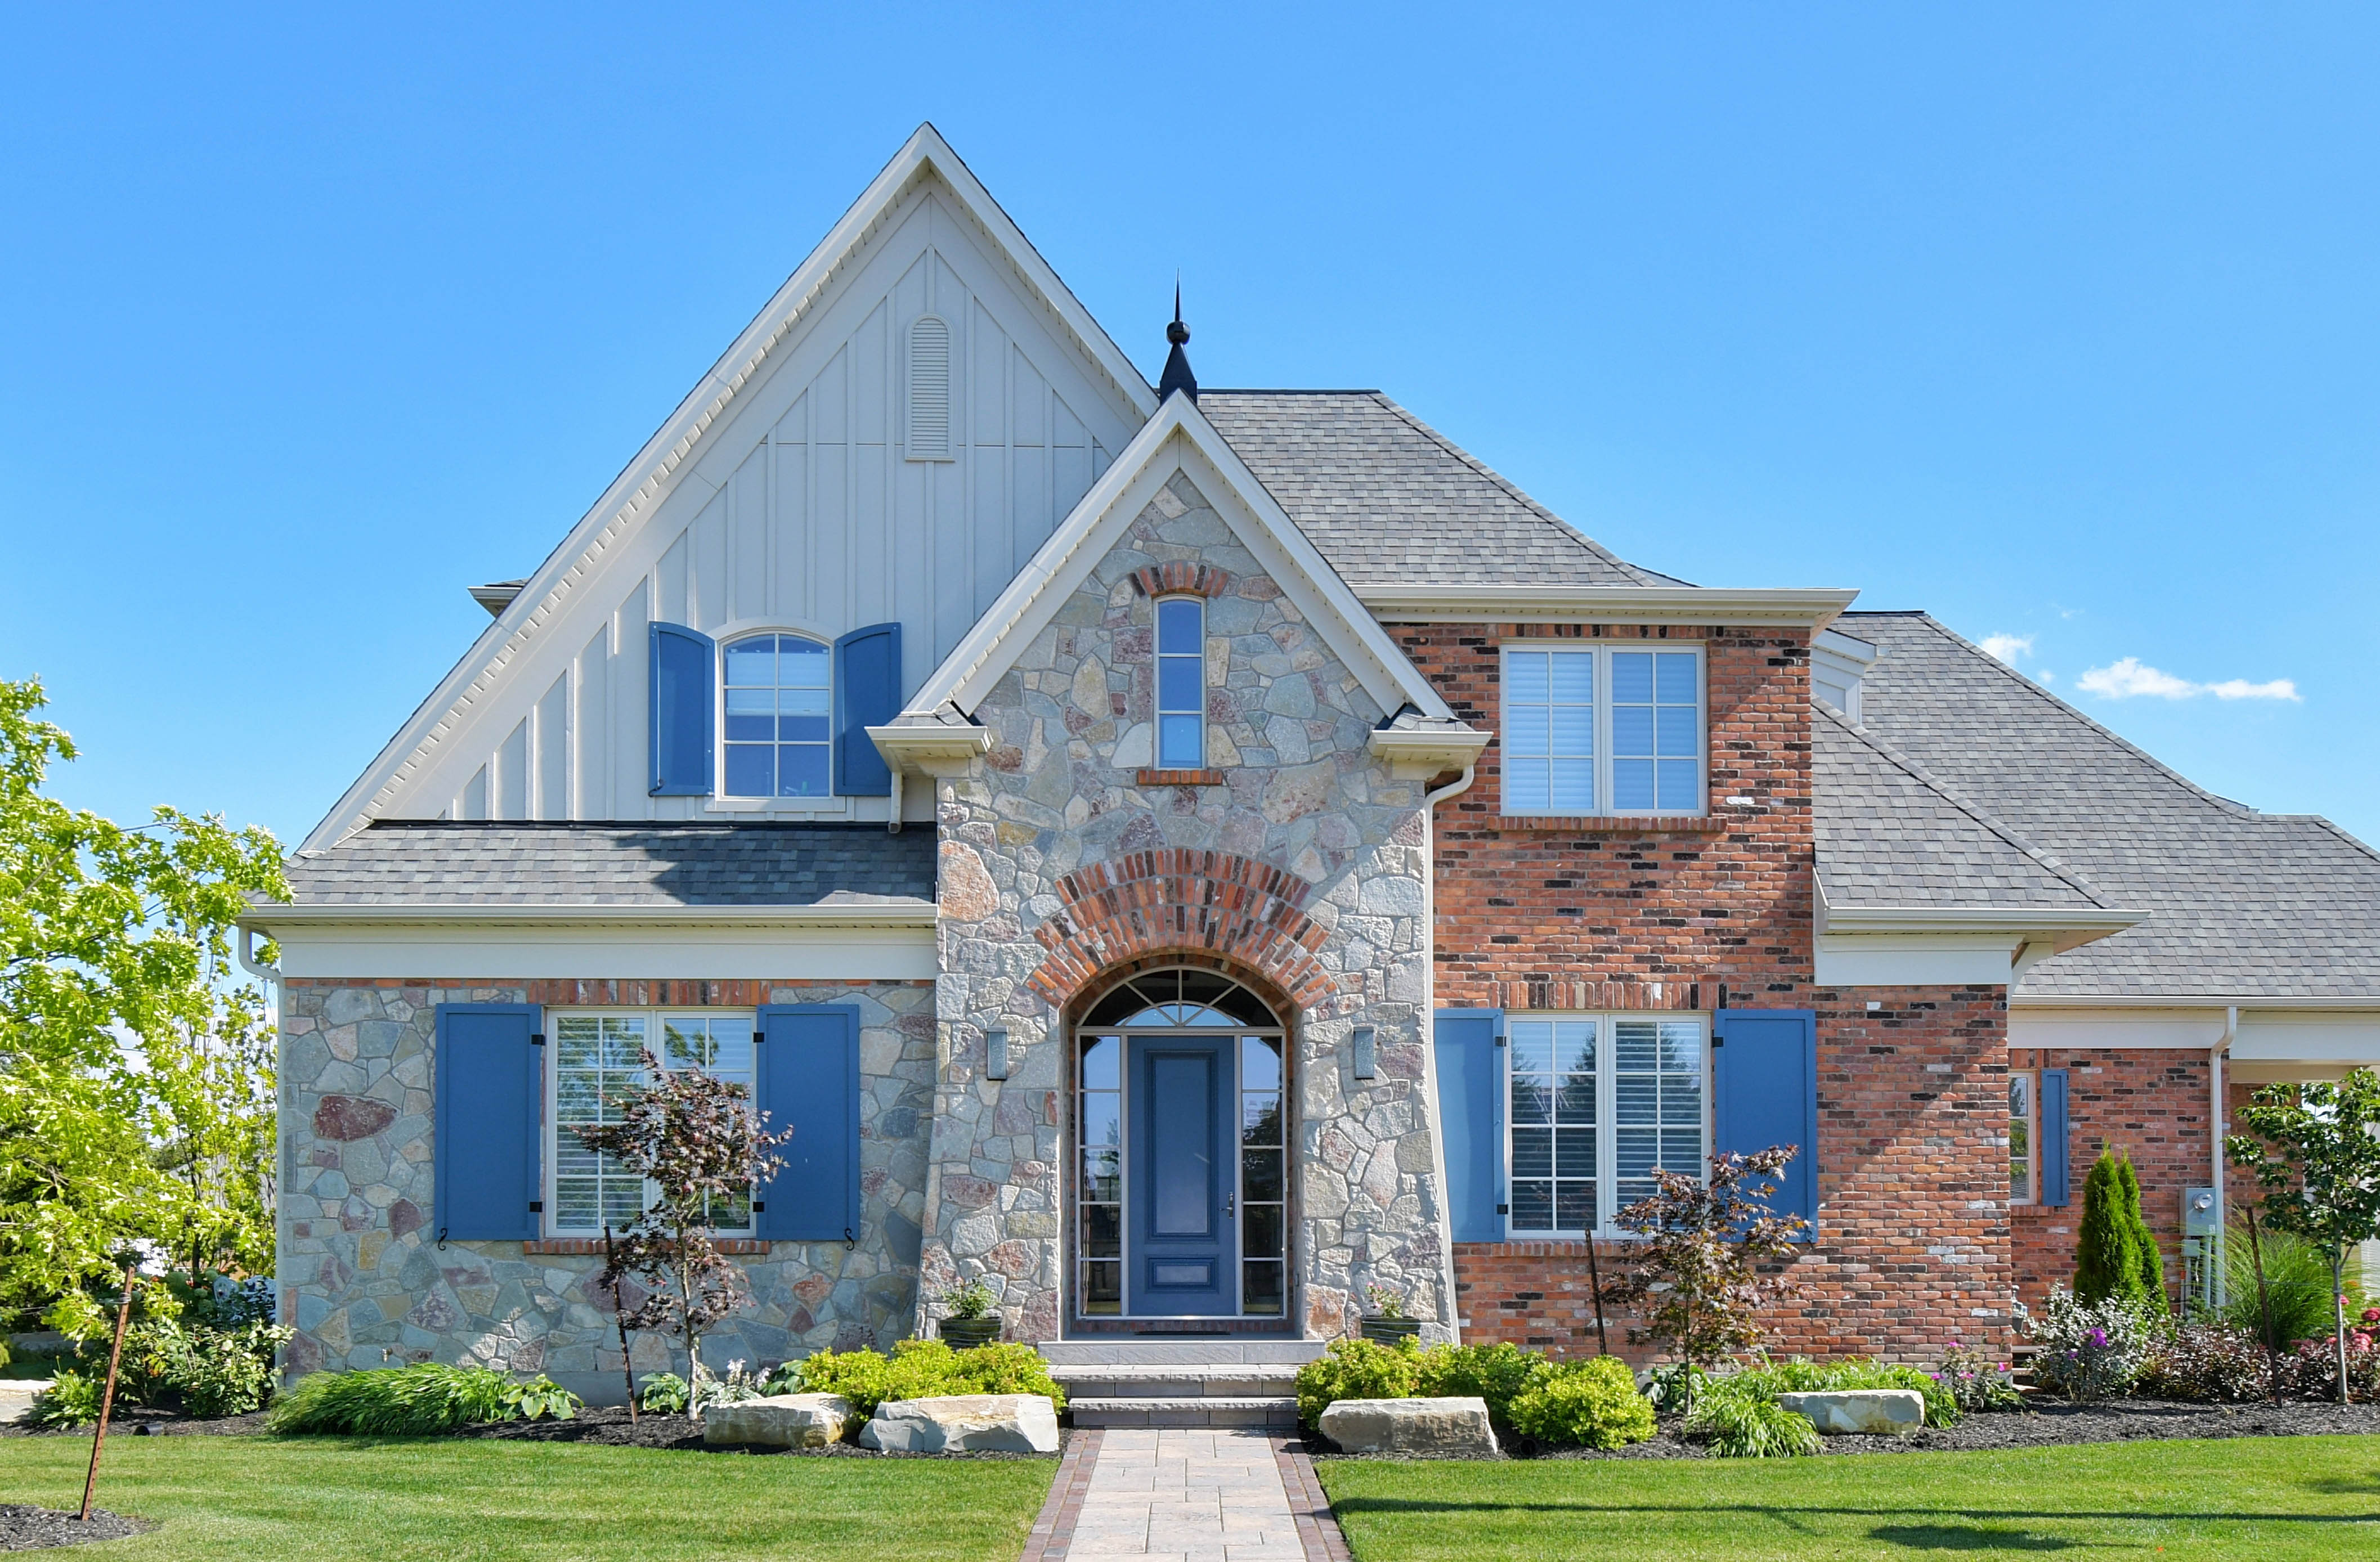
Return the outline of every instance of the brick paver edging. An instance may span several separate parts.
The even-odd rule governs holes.
[[[1077,1429],[1072,1434],[1049,1495],[1028,1535],[1021,1562],[1058,1562],[1066,1556],[1091,1478],[1101,1436],[1100,1429]]]
[[[1351,1552],[1322,1490],[1309,1456],[1294,1437],[1273,1438],[1277,1464],[1289,1499],[1293,1519],[1308,1562],[1352,1562]]]

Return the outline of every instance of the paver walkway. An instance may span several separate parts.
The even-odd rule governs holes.
[[[1051,1503],[1071,1510],[1052,1523],[1046,1541],[1036,1534],[1038,1557],[1080,1562],[1316,1562],[1347,1556],[1326,1506],[1316,1515],[1319,1493],[1281,1438],[1258,1431],[1109,1428],[1084,1452],[1090,1468],[1087,1481],[1078,1469],[1062,1471]]]

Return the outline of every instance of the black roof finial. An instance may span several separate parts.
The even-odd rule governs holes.
[[[1197,400],[1198,387],[1184,349],[1190,336],[1189,329],[1181,318],[1180,281],[1177,275],[1173,319],[1165,331],[1171,348],[1158,387],[1161,402],[1178,390],[1186,395],[1194,404]]]

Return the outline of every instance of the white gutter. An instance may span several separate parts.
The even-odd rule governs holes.
[[[2224,1006],[2236,1011],[2366,1011],[2380,1009],[2380,993],[2353,997],[2326,997],[2274,995],[2180,994],[2144,997],[2137,994],[2109,995],[2034,994],[2011,993],[2010,1008],[2113,1010],[2207,1010]]]
[[[2224,1136],[2225,1109],[2224,1060],[2237,1035],[2240,1009],[2237,1004],[2227,1006],[2225,1027],[2216,1044],[2210,1048],[2210,1137],[2214,1235],[2207,1249],[2206,1261],[2209,1265],[2210,1288],[2217,1307],[2224,1303],[2223,1251],[2228,1216]]]
[[[1572,587],[1401,584],[1358,587],[1356,595],[1378,619],[1405,622],[1512,622],[1539,620],[1590,620],[1631,624],[1736,624],[1824,627],[1848,608],[1859,593],[1845,588],[1727,588],[1679,587]]]

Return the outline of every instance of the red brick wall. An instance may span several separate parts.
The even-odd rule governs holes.
[[[2006,1030],[2003,989],[1864,988],[1806,994],[1818,1014],[1820,1240],[1792,1268],[1807,1294],[1779,1308],[1768,1341],[1773,1350],[1818,1355],[1870,1354],[1930,1363],[1949,1341],[2004,1342],[2011,1274],[2005,1191]],[[1585,1245],[1574,1241],[1457,1245],[1457,1292],[1466,1339],[1513,1341],[1534,1349],[1592,1353],[1596,1338]],[[1626,1249],[1608,1242],[1598,1248],[1599,1262],[1617,1263]],[[1622,1349],[1623,1326],[1607,1318],[1615,1350]]]
[[[2104,1145],[2129,1154],[2143,1185],[2143,1207],[2164,1257],[2169,1290],[2178,1297],[2183,1272],[2180,1249],[2183,1189],[2208,1184],[2211,1178],[2208,1059],[2203,1049],[2012,1049],[2009,1057],[2011,1069],[2065,1068],[2069,1074],[2070,1203],[2067,1206],[2019,1205],[2010,1212],[2018,1292],[2029,1304],[2037,1304],[2052,1284],[2071,1282],[2084,1180]]]

